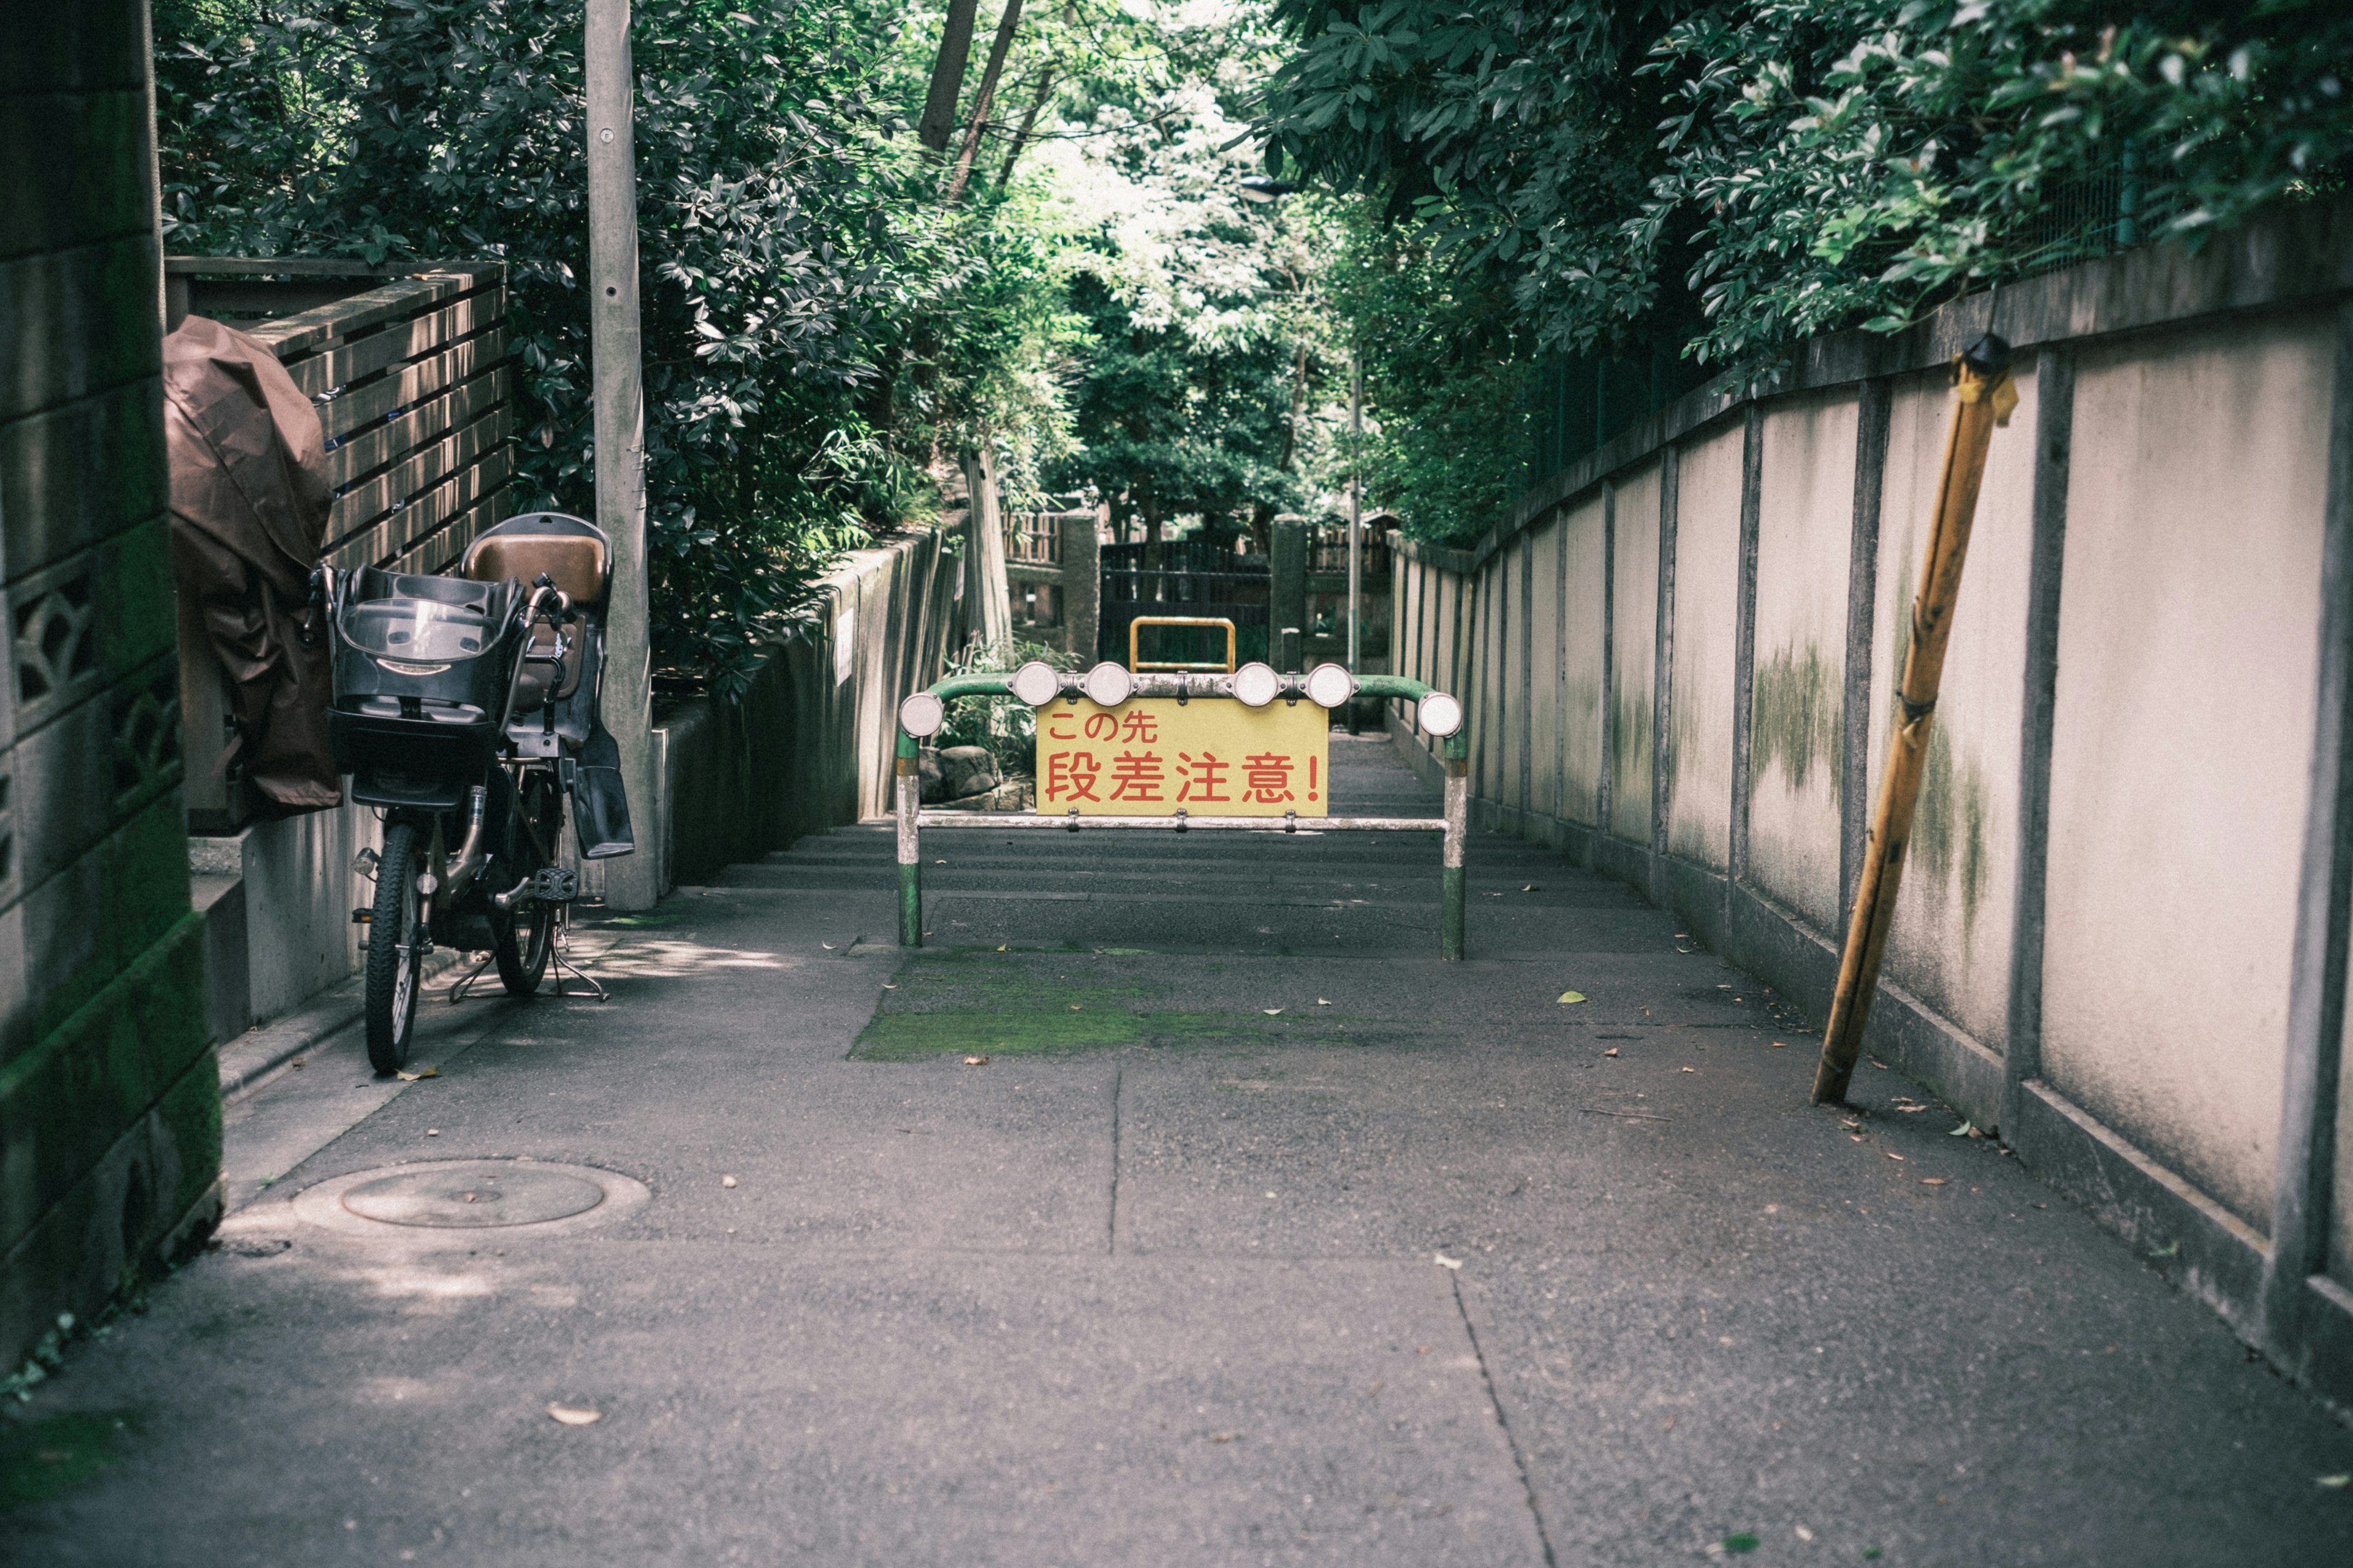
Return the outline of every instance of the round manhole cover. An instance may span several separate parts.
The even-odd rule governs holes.
[[[564,1172],[534,1165],[482,1168],[470,1164],[444,1169],[424,1168],[385,1174],[346,1190],[340,1200],[346,1210],[366,1219],[406,1226],[458,1228],[492,1227],[545,1223],[586,1212],[606,1200],[602,1184]]]
[[[425,1162],[333,1177],[304,1191],[294,1201],[295,1213],[312,1223],[350,1235],[386,1239],[405,1233],[421,1242],[433,1231],[466,1232],[511,1227],[536,1227],[537,1234],[554,1234],[608,1221],[641,1207],[651,1196],[643,1184],[619,1173],[593,1167],[514,1159]]]

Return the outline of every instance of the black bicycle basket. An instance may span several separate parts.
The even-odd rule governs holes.
[[[516,616],[523,590],[518,582],[480,583],[454,577],[393,574],[365,567],[344,577],[333,604],[333,699],[328,725],[337,767],[353,777],[352,798],[361,804],[446,810],[457,808],[470,785],[480,783],[501,743],[506,708],[524,639]]]

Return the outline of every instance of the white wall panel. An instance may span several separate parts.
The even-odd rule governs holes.
[[[1848,583],[1852,549],[1858,396],[1851,391],[1780,404],[1764,420],[1750,729],[1748,879],[1825,933],[1835,930],[1840,910],[1841,784]]]
[[[1669,852],[1719,870],[1728,858],[1732,777],[1734,689],[1744,431],[1736,419],[1684,447],[1680,457],[1670,735],[1666,752],[1670,786]]]
[[[2268,1225],[2281,1100],[2288,982],[2316,700],[2318,593],[2331,334],[2291,320],[2190,332],[2169,342],[2088,351],[2079,359],[2052,753],[2042,1049],[2046,1074],[2060,1089],[2259,1226]]]

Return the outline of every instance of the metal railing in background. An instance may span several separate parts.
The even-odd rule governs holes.
[[[1009,513],[1005,515],[1004,531],[1007,563],[1058,567],[1062,562],[1061,530],[1062,512]]]
[[[1236,669],[1237,628],[1231,618],[1219,617],[1145,616],[1129,621],[1129,656],[1126,668],[1134,672],[1160,672],[1199,671],[1230,674]],[[1208,629],[1222,628],[1225,635],[1225,652],[1222,660],[1144,660],[1141,656],[1141,632],[1147,627]]]

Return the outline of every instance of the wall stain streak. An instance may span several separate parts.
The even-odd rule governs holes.
[[[1653,704],[1648,689],[1633,693],[1621,685],[1613,694],[1610,719],[1610,754],[1613,781],[1613,821],[1622,825],[1639,796],[1643,839],[1647,839],[1650,811]]]
[[[1812,643],[1797,651],[1785,645],[1756,667],[1753,679],[1750,739],[1752,766],[1759,773],[1778,763],[1791,789],[1801,789],[1817,767],[1833,768],[1842,755],[1842,684]]]
[[[1939,884],[1949,888],[1957,869],[1965,931],[1971,927],[1986,891],[1989,801],[1982,768],[1973,756],[1956,764],[1954,744],[1946,726],[1933,724],[1910,843],[1915,862],[1933,873]]]
[[[1983,768],[1973,755],[1958,763],[1947,724],[1934,723],[1913,826],[1910,857],[1915,865],[1933,873],[1940,887],[1949,889],[1957,868],[1965,933],[1971,929],[1986,891],[1990,801]],[[1899,601],[1891,618],[1895,635],[1892,668],[1899,687],[1913,639],[1912,602],[1908,595]],[[1911,541],[1905,541],[1895,578],[1899,594],[1914,582],[1915,560]],[[1890,738],[1902,723],[1900,700],[1891,694]],[[1878,783],[1871,798],[1876,805]]]

